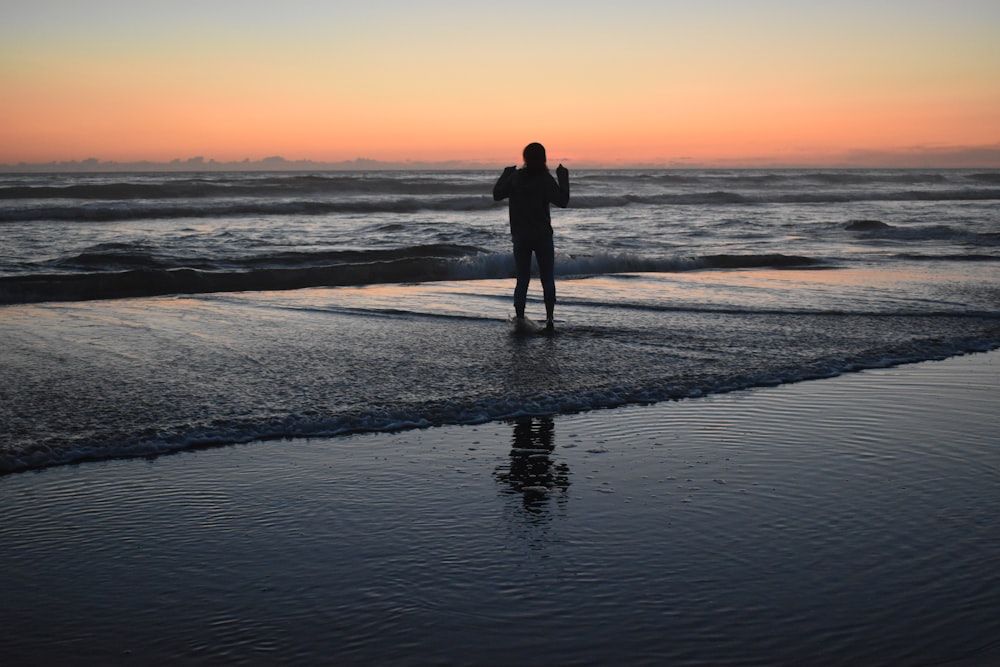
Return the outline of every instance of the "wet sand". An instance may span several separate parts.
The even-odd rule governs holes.
[[[0,534],[4,587],[0,626],[5,664],[430,664],[461,665],[989,664],[1000,653],[1000,531],[1000,351],[715,396],[555,417],[344,437],[261,442],[146,459],[86,463],[0,477],[4,514]]]

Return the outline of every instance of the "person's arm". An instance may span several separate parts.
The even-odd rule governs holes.
[[[557,187],[550,195],[550,202],[564,209],[568,205],[570,194],[569,178],[567,169],[561,163],[556,170],[556,174],[558,181]]]
[[[503,172],[495,184],[493,191],[493,197],[495,201],[499,201],[510,196],[510,187],[512,179],[517,170],[516,166],[505,167]]]

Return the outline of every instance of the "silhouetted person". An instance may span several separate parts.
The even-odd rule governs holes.
[[[496,201],[509,198],[509,214],[517,281],[514,296],[516,318],[524,318],[527,293],[531,275],[531,257],[534,252],[539,269],[546,310],[547,328],[552,331],[556,294],[554,276],[554,247],[549,204],[554,204],[563,208],[567,206],[570,196],[568,171],[561,163],[556,170],[557,182],[547,168],[545,148],[539,143],[531,143],[523,149],[524,166],[519,169],[514,166],[505,168],[494,187],[493,196]]]

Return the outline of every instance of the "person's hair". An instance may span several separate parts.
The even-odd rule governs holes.
[[[541,143],[534,142],[529,144],[524,148],[523,153],[524,164],[526,169],[531,172],[538,172],[547,170],[547,161],[545,148]]]

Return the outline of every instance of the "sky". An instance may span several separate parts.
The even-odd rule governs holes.
[[[1000,166],[1000,3],[995,0],[845,0],[824,3],[770,0],[603,0],[422,1],[252,0],[4,0],[0,14],[0,164],[85,160],[167,161],[198,156],[220,161],[256,160],[277,155],[293,160],[464,161],[513,165],[527,142],[542,141],[553,158],[571,165],[753,166],[758,165]]]

